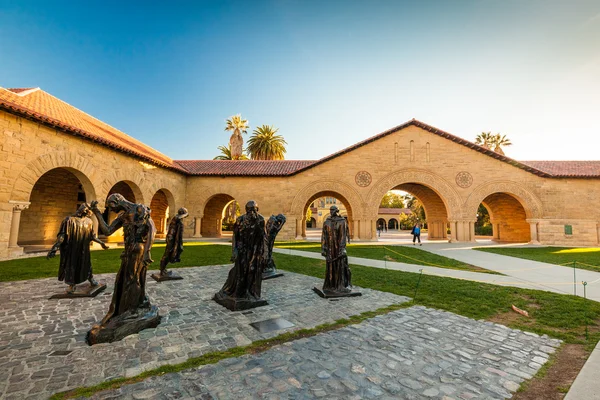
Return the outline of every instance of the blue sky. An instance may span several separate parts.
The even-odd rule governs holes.
[[[240,112],[253,128],[266,123],[278,127],[288,143],[287,159],[318,159],[406,121],[413,117],[471,141],[482,131],[506,133],[514,145],[506,149],[507,155],[519,160],[567,160],[600,159],[596,144],[600,144],[600,1],[515,0],[365,1],[128,1],[0,1],[0,87],[39,87],[176,159],[212,159],[230,137],[224,130],[225,119]]]

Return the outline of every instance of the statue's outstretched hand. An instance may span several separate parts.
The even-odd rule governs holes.
[[[96,200],[92,200],[90,204],[90,209],[91,207],[92,211],[99,211],[98,206],[98,201]]]
[[[50,259],[56,256],[56,249],[55,251],[54,249],[49,251],[46,258],[49,259]]]
[[[145,265],[148,265],[154,262],[151,258],[150,254],[145,254],[144,257],[143,261]]]
[[[101,245],[104,250],[108,250],[109,248],[109,246],[108,246],[104,243],[101,244]]]

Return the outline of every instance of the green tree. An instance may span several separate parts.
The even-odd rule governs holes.
[[[263,125],[253,130],[253,135],[249,138],[247,150],[252,160],[283,160],[286,152],[285,146],[287,143],[281,135],[275,135],[279,130],[271,126]]]
[[[480,204],[477,211],[477,220],[475,223],[475,234],[480,235],[492,236],[492,225],[491,225],[489,213],[486,207],[482,204]]]
[[[220,146],[219,145],[217,149],[221,151],[221,154],[215,157],[214,156],[214,160],[235,160],[232,156],[230,147]],[[242,154],[237,158],[235,159],[240,160],[247,160],[248,158],[242,151]]]
[[[426,221],[426,216],[424,208],[420,201],[417,197],[408,194],[404,196],[406,202],[406,206],[411,209],[412,213],[409,217],[413,225],[418,221],[422,224],[422,227],[425,227]]]
[[[309,222],[311,221],[312,215],[312,211],[310,207],[307,210],[306,217],[306,221]]]
[[[490,132],[482,132],[481,134],[477,135],[475,142],[477,144],[487,149],[491,149],[493,142],[494,135]]]
[[[243,140],[242,133],[247,133],[247,129],[249,128],[248,121],[241,118],[241,114],[233,116],[226,120],[226,124],[225,131],[233,131],[233,132],[230,138],[229,146],[231,154],[231,159],[235,160],[242,159],[243,149]]]
[[[400,195],[389,191],[384,195],[380,204],[381,209],[382,208],[403,208],[405,207],[403,199],[404,198]]]
[[[493,142],[493,146],[494,146],[493,150],[497,153],[502,154],[500,155],[505,155],[503,150],[502,149],[503,146],[508,146],[512,145],[511,141],[505,136],[507,135],[501,135],[500,133],[496,133],[498,134],[494,135]]]

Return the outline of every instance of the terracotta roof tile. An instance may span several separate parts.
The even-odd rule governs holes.
[[[566,178],[570,177],[577,178],[600,178],[600,161],[522,161],[521,163],[525,164],[558,178]]]
[[[69,133],[92,140],[126,153],[133,155],[161,166],[179,169],[178,165],[174,164],[173,160],[154,149],[80,110],[38,88],[26,88],[8,89],[0,88],[0,107],[17,114],[61,129]]]
[[[205,176],[286,176],[291,175],[302,169],[308,167],[316,161],[304,160],[280,160],[276,161],[256,160],[176,160],[175,162],[192,175]]]

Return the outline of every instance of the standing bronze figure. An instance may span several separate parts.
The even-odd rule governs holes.
[[[351,273],[346,252],[346,244],[349,240],[349,231],[346,219],[339,215],[339,209],[335,206],[330,206],[330,213],[323,225],[321,241],[322,248],[321,250],[322,254],[326,259],[326,275],[322,290],[316,287],[312,289],[322,297],[328,298],[333,297],[339,297],[360,296],[361,292],[352,291],[351,278]]]
[[[164,253],[160,263],[160,273],[150,275],[153,279],[159,282],[169,280],[179,280],[183,278],[172,271],[167,271],[166,266],[170,263],[177,263],[181,261],[180,257],[183,251],[183,234],[184,228],[183,219],[188,216],[188,210],[183,207],[179,209],[177,214],[170,221],[166,237],[166,245]]]
[[[111,194],[107,200],[107,208],[114,212],[120,213],[114,221],[109,226],[103,218],[96,201],[91,203],[92,210],[98,219],[100,230],[107,236],[112,234],[123,226],[124,236],[124,249],[121,255],[121,265],[116,277],[113,295],[109,310],[104,318],[88,332],[86,339],[89,345],[106,342],[112,342],[147,328],[155,327],[161,322],[157,307],[151,305],[146,293],[146,276],[147,266],[153,262],[150,251],[153,243],[156,230],[154,223],[150,216],[150,209],[142,204],[135,204],[126,200],[121,194]]]
[[[241,310],[267,305],[267,301],[261,298],[262,271],[267,254],[265,222],[263,217],[258,212],[258,207],[255,201],[249,201],[245,206],[246,214],[237,218],[233,230],[232,253],[231,260],[234,264],[222,289],[214,295],[214,300],[232,311]]]
[[[264,266],[262,277],[263,280],[270,279],[278,277],[283,276],[283,273],[279,273],[274,262],[272,258],[272,253],[275,240],[277,235],[282,228],[286,221],[286,217],[282,214],[278,214],[277,216],[273,215],[270,217],[266,224],[267,238],[267,248],[268,250],[267,261]]]
[[[62,222],[58,232],[56,242],[47,255],[48,259],[55,257],[56,253],[60,248],[60,259],[58,279],[69,285],[65,293],[54,295],[50,298],[81,297],[94,297],[106,288],[106,284],[100,284],[93,278],[90,249],[91,242],[99,243],[104,250],[108,249],[104,242],[100,241],[94,232],[91,217],[92,213],[88,205],[84,202],[74,214],[65,218]],[[87,280],[90,285],[76,286]]]

